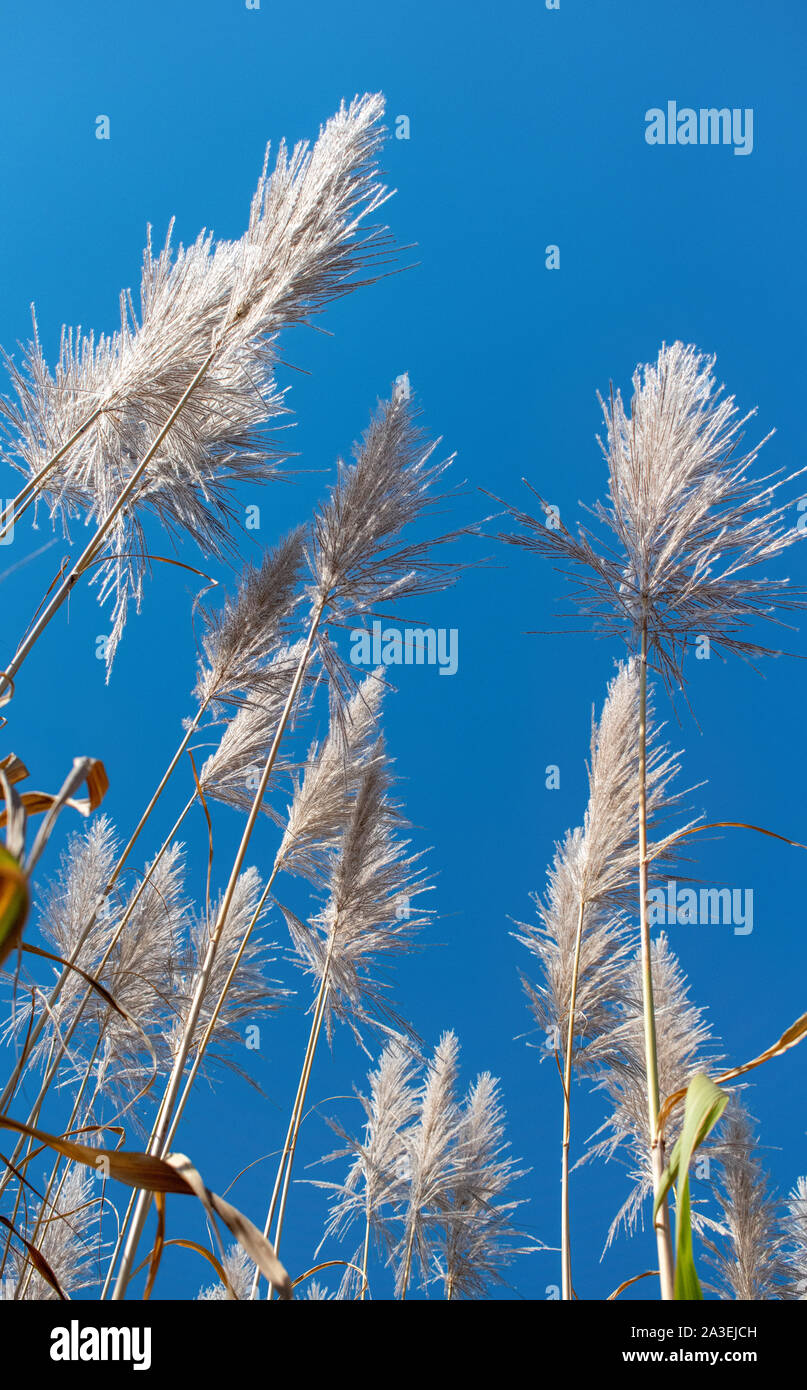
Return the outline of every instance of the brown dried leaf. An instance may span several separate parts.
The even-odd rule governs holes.
[[[46,1133],[0,1114],[0,1126],[39,1141],[70,1160],[95,1169],[101,1160],[112,1177],[128,1186],[158,1193],[172,1193],[197,1196],[211,1217],[219,1216],[263,1274],[277,1289],[281,1300],[293,1299],[290,1278],[267,1238],[237,1209],[206,1187],[198,1171],[186,1156],[179,1154],[169,1155],[164,1159],[142,1152],[102,1150]]]

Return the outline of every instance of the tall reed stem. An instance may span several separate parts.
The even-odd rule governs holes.
[[[569,1178],[569,1167],[571,1116],[570,1104],[575,1020],[585,903],[581,896],[579,908],[574,957],[563,1074],[564,1108],[562,1142],[562,1182],[561,1205],[562,1239],[562,1297],[564,1301],[573,1299],[571,1261]]]
[[[152,1154],[163,1155],[173,1112],[180,1091],[185,1067],[219,943],[230,909],[252,834],[287,725],[304,677],[327,600],[323,598],[319,602],[313,614],[308,634],[247,820],[199,975],[183,1033],[160,1107],[154,1133],[147,1151]],[[138,1245],[150,1204],[151,1194],[141,1190],[137,1197],[112,1299],[118,1301],[123,1298],[131,1273]]]
[[[309,1059],[305,1070],[286,1166],[281,1193],[273,1244],[277,1250],[281,1238],[290,1187],[291,1176],[303,1115],[304,1107],[325,1012],[326,1003],[330,986],[326,986],[321,992],[321,998],[312,1031]],[[266,1297],[271,1298],[272,1293],[271,1286]]]
[[[198,1047],[165,1141],[166,1150],[170,1148],[200,1065],[216,1025],[220,1012],[253,930],[258,921],[278,870],[276,864],[240,944]],[[102,1291],[100,1296],[103,1301],[107,1296],[116,1265],[127,1236],[128,1226],[137,1193],[133,1192],[121,1223],[117,1242],[109,1261]],[[150,1137],[150,1142],[155,1137],[157,1121]]]
[[[646,616],[642,622],[640,658],[639,721],[639,885],[643,1013],[651,1164],[654,1201],[658,1192],[664,1168],[664,1141],[658,1132],[660,1102],[657,1048],[653,992],[651,946],[647,902],[648,887],[646,770],[647,738],[647,688],[648,632]],[[674,1300],[674,1265],[668,1205],[665,1195],[654,1222],[658,1250],[661,1296],[664,1301]]]
[[[411,1271],[414,1243],[414,1237],[415,1229],[413,1223],[408,1236],[405,1258],[400,1297],[400,1301],[405,1301],[407,1296],[408,1288],[411,1276]]]
[[[361,1272],[362,1270],[362,1284],[360,1296],[360,1300],[364,1302],[368,1281],[368,1271],[370,1236],[370,1216],[368,1211],[366,1218]]]
[[[281,1235],[293,1161],[302,1120],[302,1112],[306,1097],[330,986],[328,979],[336,932],[335,923],[315,1004],[314,1013],[285,1141],[279,1162],[263,1233],[269,1240],[279,1196],[281,1202],[274,1242],[276,1248]],[[256,1299],[260,1277],[259,1270],[255,1270],[250,1298]],[[272,1290],[270,1285],[267,1296],[271,1298]]]

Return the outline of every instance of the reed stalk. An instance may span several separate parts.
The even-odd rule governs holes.
[[[244,952],[262,912],[278,870],[277,864],[264,890],[241,942],[197,1049],[181,1095],[178,1101],[173,1119],[166,1138],[166,1149],[170,1148],[204,1054],[214,1031],[223,1004]],[[137,1193],[133,1192],[121,1223],[117,1242],[110,1258],[100,1298],[106,1299],[117,1262],[123,1246]],[[156,1120],[149,1141],[153,1140],[156,1134]]]
[[[273,1243],[276,1249],[281,1237],[289,1191],[293,1164],[303,1116],[303,1109],[306,1099],[330,987],[325,973],[318,996],[306,1057],[298,1089],[295,1111],[292,1118],[290,1143],[288,1137],[281,1164],[286,1157],[277,1221]],[[272,1206],[267,1217],[266,1230],[267,1236],[272,1214]],[[266,1297],[271,1299],[272,1291],[271,1286]],[[273,1193],[273,1204],[276,1199]]]
[[[654,1201],[659,1189],[664,1168],[664,1147],[658,1124],[660,1106],[659,1083],[652,973],[650,932],[647,908],[648,878],[647,831],[647,695],[648,623],[644,615],[641,630],[639,708],[639,880],[643,1021],[647,1083],[648,1118]],[[674,1264],[668,1204],[665,1195],[654,1222],[658,1249],[659,1273],[662,1301],[674,1300]]]
[[[370,1218],[368,1213],[365,1224],[365,1234],[364,1238],[361,1270],[362,1276],[362,1286],[360,1296],[360,1301],[364,1301],[368,1282],[368,1269],[370,1238]]]
[[[199,975],[183,1033],[161,1104],[148,1153],[163,1156],[175,1105],[179,1096],[184,1070],[221,935],[228,916],[236,886],[282,740],[305,674],[328,598],[322,597],[313,614],[305,644],[252,804],[218,913],[216,922]],[[131,1274],[138,1245],[150,1204],[151,1194],[141,1190],[136,1199],[129,1231],[112,1297],[114,1302],[122,1299]]]
[[[581,897],[579,908],[569,1008],[569,1014],[562,1080],[564,1096],[562,1143],[562,1181],[561,1204],[562,1230],[562,1299],[566,1301],[573,1299],[571,1253],[569,1182],[569,1166],[571,1123],[571,1092],[575,1018],[585,907],[585,900]]]
[[[411,1270],[413,1254],[415,1234],[415,1228],[412,1226],[409,1233],[407,1241],[402,1279],[399,1301],[405,1301],[407,1296],[408,1288],[411,1276]]]

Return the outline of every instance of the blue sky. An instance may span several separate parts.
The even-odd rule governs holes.
[[[796,1],[562,0],[556,12],[534,3],[299,4],[251,11],[236,0],[42,3],[5,16],[1,104],[0,339],[8,351],[28,334],[32,299],[51,361],[62,323],[113,330],[120,288],[137,285],[147,222],[160,243],[171,217],[185,242],[206,225],[225,238],[240,235],[267,140],[311,138],[344,96],[382,89],[390,118],[409,116],[410,139],[388,141],[383,162],[396,195],[385,212],[411,268],[332,307],[323,323],[333,336],[300,331],[284,341],[286,357],[308,374],[286,371],[301,467],[319,472],[242,499],[261,503],[263,544],[305,518],[390,382],[408,370],[429,427],[457,457],[457,524],[485,514],[482,487],[521,503],[524,475],[570,519],[602,489],[597,390],[629,385],[632,368],[677,338],[717,355],[717,372],[744,410],[757,405],[767,468],[797,469],[804,461],[803,83],[805,20]],[[447,1027],[461,1036],[465,1080],[486,1068],[501,1076],[514,1152],[533,1170],[522,1186],[526,1227],[550,1245],[558,1242],[560,1092],[554,1068],[519,1038],[530,1026],[517,975],[529,962],[510,934],[512,917],[527,919],[555,840],[583,814],[590,708],[600,702],[619,649],[584,637],[527,634],[555,627],[561,582],[547,566],[492,542],[463,552],[490,561],[413,615],[459,631],[459,672],[449,680],[430,668],[402,670],[384,720],[409,814],[438,874],[439,920],[426,946],[398,969],[396,998],[430,1046]],[[30,764],[36,786],[56,785],[74,753],[103,756],[112,781],[107,807],[124,832],[139,815],[189,713],[195,656],[189,575],[161,566],[128,629],[108,688],[94,646],[108,624],[89,591],[79,591],[25,666],[10,716],[9,743]],[[805,1009],[800,852],[739,832],[698,851],[697,872],[713,883],[754,888],[754,932],[742,938],[726,927],[674,928],[671,940],[733,1063],[757,1054]],[[807,841],[800,777],[804,664],[783,659],[755,672],[716,660],[692,664],[690,694],[700,727],[684,712],[670,731],[706,819],[748,820]],[[267,1028],[257,1071],[265,1102],[235,1080],[198,1094],[178,1140],[218,1191],[279,1141],[306,1025],[299,1005]],[[575,1282],[580,1298],[602,1297],[654,1258],[646,1234],[599,1257],[610,1220],[628,1190],[622,1168],[586,1168],[574,1177]],[[749,1094],[776,1187],[785,1192],[807,1168],[802,1094],[807,1056],[797,1051],[763,1069]],[[644,142],[646,109],[680,105],[754,108],[755,149],[744,159],[725,147],[651,147]],[[3,651],[10,651],[65,552],[62,541],[3,582]],[[300,1186],[291,1204],[283,1257],[295,1272],[308,1266],[322,1222],[321,1200]],[[313,1084],[318,1101],[362,1083],[367,1063],[344,1035],[320,1057]],[[542,1299],[559,1279],[558,1256],[538,1253],[512,1269],[516,1296]],[[207,1274],[184,1252],[171,1253],[161,1275],[161,1296],[191,1296]],[[240,1206],[261,1221],[272,1161],[253,1167],[233,1191]],[[0,572],[49,539],[44,514],[36,534],[24,523],[0,557]],[[332,1144],[317,1113],[306,1121],[298,1173]],[[576,1149],[602,1119],[600,1102],[579,1094]],[[216,864],[223,875],[238,823],[228,812],[217,819]],[[191,860],[201,885],[207,848],[199,816]],[[196,1228],[179,1201],[168,1208],[173,1235]],[[274,836],[263,828],[252,861],[270,860]],[[152,829],[156,845],[171,822],[167,804]],[[560,269],[545,269],[547,245],[560,246]],[[111,139],[95,139],[97,115],[109,116]],[[560,789],[545,788],[547,765],[560,766]],[[803,583],[804,556],[795,551],[789,572]],[[356,1113],[339,1101],[321,1112]]]

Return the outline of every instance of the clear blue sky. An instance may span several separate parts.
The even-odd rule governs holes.
[[[758,406],[761,432],[777,427],[765,463],[790,470],[804,463],[804,10],[795,0],[562,0],[558,12],[532,3],[270,4],[250,12],[240,0],[128,0],[119,4],[42,2],[5,15],[0,102],[0,340],[8,350],[28,334],[31,299],[52,361],[62,323],[113,330],[120,287],[137,287],[146,222],[159,242],[172,215],[186,242],[204,225],[227,237],[240,235],[267,139],[312,137],[343,96],[383,89],[390,117],[408,115],[412,138],[388,143],[384,161],[397,195],[387,208],[389,224],[418,267],[339,303],[322,322],[335,336],[296,333],[285,352],[310,375],[287,371],[302,467],[327,470],[364,427],[370,406],[407,370],[432,428],[458,456],[456,477],[469,483],[457,520],[483,514],[482,486],[518,501],[524,474],[569,517],[601,490],[596,389],[628,385],[633,366],[677,338],[717,354],[719,375],[743,407]],[[552,626],[560,580],[528,556],[490,546],[489,565],[416,614],[460,631],[459,674],[444,680],[428,667],[403,670],[385,721],[411,816],[439,874],[439,921],[428,946],[399,969],[397,999],[430,1045],[446,1027],[460,1034],[466,1079],[485,1067],[502,1078],[514,1152],[534,1170],[523,1186],[529,1230],[557,1243],[559,1088],[555,1070],[516,1036],[530,1027],[516,972],[528,961],[509,934],[508,916],[526,918],[556,838],[582,817],[590,706],[600,702],[617,647],[581,638],[525,635]],[[94,643],[107,626],[88,591],[78,592],[25,667],[11,717],[11,741],[42,787],[57,783],[72,754],[103,756],[112,779],[108,808],[124,832],[138,816],[189,712],[195,654],[188,575],[162,567],[148,586],[142,616],[130,622],[108,689]],[[701,851],[697,871],[714,883],[754,888],[755,931],[742,938],[723,928],[677,928],[672,940],[733,1061],[754,1056],[805,1008],[804,859],[794,850],[740,834]],[[686,715],[672,733],[707,818],[750,820],[807,841],[802,789],[804,664],[770,663],[765,682],[742,665],[696,662],[690,690],[701,729]],[[299,1008],[269,1027],[258,1067],[266,1103],[235,1081],[199,1094],[177,1140],[217,1189],[278,1142],[305,1027]],[[575,1281],[579,1297],[601,1297],[654,1258],[648,1238],[619,1244],[598,1264],[606,1229],[627,1188],[621,1167],[575,1175]],[[802,1095],[807,1053],[797,1051],[764,1070],[750,1094],[776,1184],[785,1191],[807,1167]],[[754,108],[755,148],[746,159],[725,148],[652,148],[644,142],[644,112],[673,98],[679,105]],[[2,585],[4,651],[10,650],[62,555],[61,543]],[[328,473],[263,493],[261,541],[269,542],[310,511]],[[297,1188],[283,1253],[293,1271],[306,1266],[321,1222],[321,1199]],[[344,1034],[314,1075],[316,1098],[348,1093],[367,1066]],[[512,1271],[517,1294],[539,1300],[559,1277],[558,1256],[542,1253]],[[161,1275],[163,1296],[191,1296],[207,1274],[186,1252],[171,1252]],[[239,1181],[233,1198],[261,1222],[271,1162]],[[332,1140],[316,1114],[306,1122],[299,1174]],[[37,536],[22,525],[14,545],[0,552],[0,571],[48,537],[44,516]],[[238,825],[220,814],[216,860],[222,874]],[[599,1102],[579,1100],[578,1142],[600,1122]],[[172,1235],[198,1228],[179,1200],[168,1206]],[[202,875],[206,843],[201,818],[194,830],[194,866]],[[252,858],[270,860],[274,837],[264,828]],[[560,246],[560,270],[544,269],[547,244]],[[547,764],[560,765],[560,790],[544,788]],[[95,139],[97,115],[110,116],[111,140]],[[169,805],[153,828],[156,844],[169,824]]]

